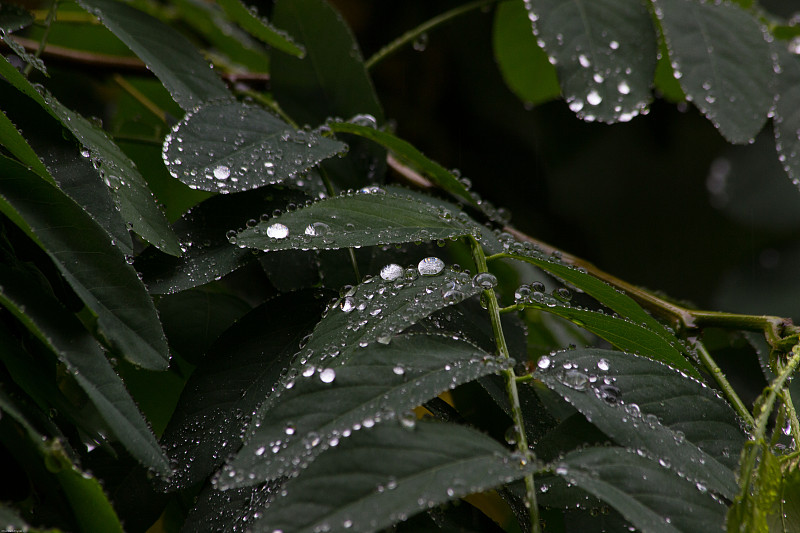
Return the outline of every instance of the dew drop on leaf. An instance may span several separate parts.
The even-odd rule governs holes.
[[[402,276],[404,271],[403,267],[397,264],[392,263],[384,266],[380,272],[380,276],[383,280],[388,281],[392,281],[396,280]]]
[[[549,356],[545,355],[540,357],[537,363],[537,367],[542,370],[545,370],[549,368],[551,364],[551,360]]]
[[[576,369],[569,369],[560,373],[559,380],[566,386],[579,391],[585,390],[588,386],[589,380],[588,376],[584,373]]]
[[[213,173],[215,178],[219,180],[223,180],[227,179],[230,175],[230,168],[224,165],[219,165],[214,169]]]
[[[278,239],[282,239],[288,237],[289,231],[287,227],[283,224],[279,223],[274,223],[267,227],[266,233],[268,237]]]
[[[595,106],[599,105],[602,101],[602,97],[600,95],[596,90],[592,90],[587,94],[586,100],[589,104]]]
[[[310,236],[321,236],[327,234],[330,230],[330,226],[323,222],[315,222],[310,224],[306,227],[304,231],[305,235]]]
[[[356,305],[355,301],[352,297],[348,296],[343,299],[340,304],[341,310],[346,313],[349,313],[355,309]]]
[[[609,361],[608,360],[603,358],[603,359],[598,360],[597,365],[598,369],[602,370],[603,371],[608,371],[610,367]]]
[[[425,276],[433,276],[437,275],[443,271],[444,267],[444,262],[437,257],[432,256],[425,258],[419,262],[418,267],[419,274]]]
[[[473,286],[486,290],[492,289],[496,286],[498,282],[496,277],[492,274],[487,272],[483,272],[476,275],[472,280]]]
[[[328,368],[319,373],[319,377],[322,382],[327,383],[332,383],[335,379],[336,375],[335,370],[331,368]]]

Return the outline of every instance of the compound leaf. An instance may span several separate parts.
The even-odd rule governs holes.
[[[399,418],[403,424],[414,425],[416,418],[411,409],[449,389],[487,374],[498,372],[504,365],[470,343],[448,337],[410,334],[397,337],[388,345],[374,344],[358,352],[344,364],[325,368],[306,367],[290,389],[274,393],[278,396],[270,401],[270,410],[260,410],[246,443],[235,458],[222,470],[217,486],[222,489],[259,483],[286,475],[304,466],[330,447],[335,446],[361,428],[371,428],[374,424]]]
[[[252,526],[254,531],[271,531],[280,530],[301,533],[322,530],[377,531],[435,505],[476,492],[487,490],[522,477],[527,472],[502,445],[475,430],[452,424],[432,422],[418,422],[409,429],[398,424],[381,424],[370,430],[362,430],[336,447],[328,450],[298,476],[285,484],[285,495],[275,498]]]

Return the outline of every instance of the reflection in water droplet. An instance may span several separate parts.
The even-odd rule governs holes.
[[[545,370],[549,368],[551,364],[551,360],[549,356],[545,355],[544,355],[539,358],[539,359],[537,363],[537,367],[542,370]]]
[[[626,81],[624,80],[623,80],[618,83],[617,88],[620,93],[624,95],[626,95],[630,93],[630,87]]]
[[[277,239],[281,239],[286,238],[289,234],[288,228],[284,225],[280,223],[274,223],[268,227],[266,231],[267,236],[273,238]]]
[[[223,180],[227,179],[230,175],[230,170],[227,166],[223,165],[219,165],[214,169],[213,173],[215,178],[219,180]]]
[[[473,286],[486,290],[492,289],[497,285],[498,281],[496,277],[492,274],[487,272],[483,272],[476,275],[472,280]]]
[[[606,359],[602,359],[598,360],[597,365],[598,369],[605,371],[608,371],[610,367],[609,361]]]
[[[590,61],[584,54],[580,54],[578,57],[579,62],[582,67],[587,68],[592,65]]]
[[[586,99],[589,104],[594,106],[598,105],[602,102],[602,98],[596,90],[591,90],[588,94]]]
[[[304,231],[305,235],[312,236],[321,236],[326,234],[330,232],[330,227],[326,223],[320,222],[315,222],[310,224],[306,227]]]
[[[403,275],[404,270],[400,265],[392,263],[384,266],[380,272],[380,276],[383,280],[388,281],[393,281],[399,278]]]
[[[444,262],[437,257],[427,257],[420,261],[417,268],[420,274],[424,276],[432,276],[437,275],[443,271],[444,267]]]
[[[328,368],[319,373],[319,377],[322,382],[327,383],[331,383],[335,380],[336,374],[335,370],[331,368]]]
[[[343,299],[340,304],[341,310],[346,313],[349,313],[355,309],[356,305],[355,299],[349,296]]]
[[[564,385],[573,389],[581,391],[587,388],[589,381],[588,375],[576,369],[569,369],[559,374],[559,379]]]
[[[609,48],[613,50],[615,50],[619,48],[619,43],[616,41],[611,41],[609,44]]]

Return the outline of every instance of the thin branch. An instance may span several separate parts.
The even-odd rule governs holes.
[[[696,341],[695,346],[698,356],[705,367],[711,374],[727,398],[741,418],[751,427],[755,425],[755,420],[725,376],[723,372],[714,360],[702,342]]]
[[[591,275],[623,291],[645,308],[660,317],[670,321],[676,327],[685,330],[695,330],[712,327],[762,332],[772,347],[786,350],[796,341],[793,338],[787,346],[783,339],[800,334],[800,327],[794,325],[791,319],[773,316],[745,315],[731,313],[688,309],[665,299],[603,271],[591,263],[532,237],[510,226],[504,226],[503,230],[521,241],[531,242],[546,254],[558,254],[564,263],[585,269]],[[424,189],[433,189],[435,185],[424,176],[399,161],[390,155],[386,157],[388,165],[410,183]]]
[[[413,42],[428,32],[445,23],[465,13],[483,8],[503,0],[478,0],[467,4],[463,5],[441,14],[408,31],[382,48],[367,60],[364,63],[366,68],[370,69],[384,59],[401,48]]]

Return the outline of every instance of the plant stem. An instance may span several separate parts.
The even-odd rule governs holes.
[[[702,342],[698,341],[695,344],[698,356],[705,367],[711,374],[737,412],[745,421],[749,426],[753,427],[755,423],[753,417],[731,385]]]
[[[161,121],[166,124],[167,120],[165,111],[160,108],[119,74],[115,74],[111,79],[132,97],[140,103]]]
[[[506,382],[506,388],[510,404],[512,418],[517,434],[517,448],[524,458],[526,467],[530,464],[533,458],[528,446],[523,414],[521,408],[517,386],[517,378],[512,367],[502,372]],[[490,318],[497,348],[500,356],[507,360],[511,359],[505,339],[500,318],[499,307],[494,289],[488,289],[483,291],[488,304],[487,308]],[[524,478],[526,489],[526,502],[529,512],[532,533],[539,533],[540,529],[539,524],[538,505],[536,499],[536,490],[534,482],[533,473],[528,473]],[[473,260],[475,261],[477,273],[488,272],[485,254],[475,238],[470,237]]]
[[[793,404],[793,401],[788,389],[784,389],[782,396],[784,407],[790,422],[791,432],[796,445],[800,445],[800,422]]]
[[[503,0],[479,0],[463,5],[441,14],[408,31],[382,48],[367,60],[364,63],[366,68],[370,69],[375,65],[404,46],[414,41],[427,32],[465,13],[488,6]]]
[[[34,55],[35,59],[39,59],[46,45],[48,39],[52,24],[55,19],[58,6],[58,0],[53,0],[52,4],[45,20],[45,28]],[[23,75],[27,78],[33,69],[33,64],[28,63],[23,70]]]

